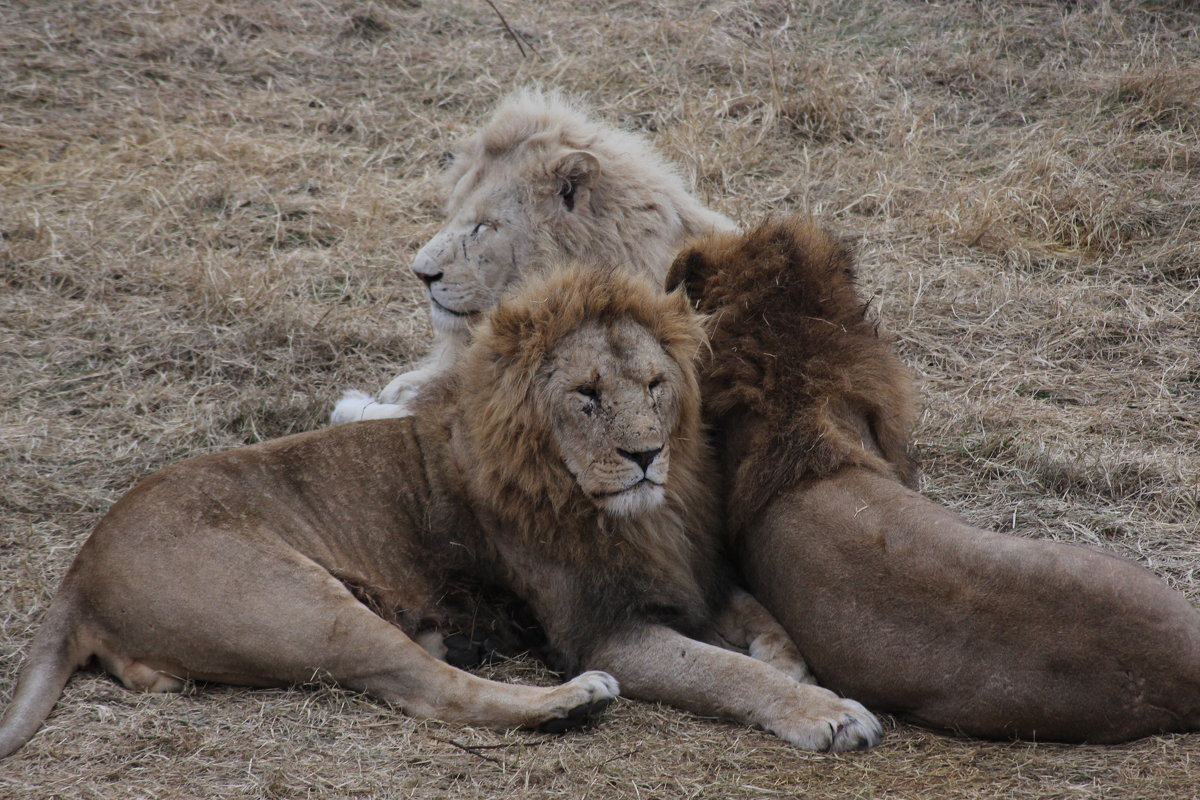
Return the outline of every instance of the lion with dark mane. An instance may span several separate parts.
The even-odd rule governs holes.
[[[421,393],[417,416],[344,425],[181,462],[139,483],[103,518],[71,566],[35,640],[12,702],[0,723],[0,756],[19,748],[49,714],[71,673],[93,658],[134,690],[177,691],[188,678],[251,685],[286,685],[320,677],[393,701],[408,713],[477,725],[562,729],[583,722],[613,698],[619,680],[625,693],[760,726],[803,748],[843,750],[874,745],[882,731],[863,706],[810,684],[785,635],[753,600],[728,588],[719,554],[711,456],[702,436],[695,359],[705,341],[702,325],[683,293],[668,294],[628,274],[591,267],[562,270],[501,303],[483,323],[458,365]],[[443,595],[464,580],[510,593],[532,609],[560,662],[587,671],[557,688],[529,687],[490,682],[440,662],[439,632],[451,623]],[[744,648],[757,658],[713,645],[710,640]]]
[[[691,244],[676,258],[668,284],[684,286],[702,311],[713,315],[712,358],[701,367],[706,419],[712,424],[725,481],[725,512],[749,589],[792,635],[820,684],[924,724],[978,736],[1086,742],[1114,742],[1160,732],[1200,729],[1200,617],[1183,596],[1140,566],[1095,549],[979,530],[912,489],[913,469],[905,451],[916,399],[908,372],[869,319],[855,289],[852,258],[847,247],[806,217],[766,223],[746,235],[718,235]]]

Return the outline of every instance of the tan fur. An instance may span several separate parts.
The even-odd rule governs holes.
[[[629,693],[759,725],[800,746],[839,750],[872,745],[881,735],[877,721],[862,706],[800,682],[768,664],[691,638],[715,638],[713,616],[760,631],[765,624],[741,603],[722,611],[727,591],[718,557],[712,461],[701,433],[694,359],[704,342],[703,328],[682,294],[666,295],[650,284],[615,271],[575,267],[534,284],[496,309],[458,368],[422,396],[419,417],[342,426],[194,459],[163,470],[136,486],[106,514],[72,565],[33,645],[13,700],[0,723],[0,756],[18,748],[46,718],[71,673],[94,657],[131,689],[174,692],[190,678],[250,685],[282,685],[323,678],[393,701],[408,713],[470,724],[562,728],[582,723],[618,691],[612,675],[592,670],[554,689],[492,683],[451,667],[427,653],[442,649],[428,630],[447,621],[443,596],[462,579],[514,594],[532,609],[561,660],[576,669],[597,667],[629,675]]]
[[[598,121],[559,93],[524,89],[505,98],[485,125],[458,145],[444,177],[447,223],[418,253],[411,268],[427,285],[436,341],[422,367],[398,376],[380,394],[377,402],[360,392],[349,393],[332,414],[332,422],[403,416],[417,389],[454,362],[469,339],[470,324],[496,304],[501,294],[538,266],[571,260],[588,265],[614,266],[661,281],[678,245],[685,239],[708,231],[733,229],[731,221],[703,206],[690,192],[673,167],[655,153],[644,139]]]
[[[820,683],[880,708],[938,728],[987,737],[1112,743],[1158,732],[1200,729],[1200,617],[1183,596],[1137,565],[1096,550],[978,530],[903,484],[911,469],[903,450],[913,395],[909,379],[888,345],[864,318],[864,306],[855,294],[850,251],[810,220],[801,217],[764,224],[745,236],[717,236],[692,244],[675,260],[668,283],[685,285],[701,310],[713,315],[712,358],[702,369],[706,417],[712,421],[726,478],[726,513],[750,590],[792,635]]]

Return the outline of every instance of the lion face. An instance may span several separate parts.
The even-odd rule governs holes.
[[[527,263],[533,254],[528,213],[513,187],[494,182],[489,186],[476,188],[470,197],[462,199],[461,207],[451,209],[450,218],[438,234],[419,250],[412,265],[413,272],[425,283],[429,297],[431,320],[435,329],[442,334],[463,333],[474,318],[494,306],[501,292],[519,277],[516,265]]]
[[[679,412],[679,394],[683,380],[679,366],[645,328],[627,319],[606,326],[592,321],[566,337],[553,351],[542,379],[542,391],[552,410],[553,436],[563,462],[580,488],[602,511],[615,516],[634,516],[656,507],[664,501],[671,451],[669,438]]]
[[[473,340],[442,385],[455,399],[454,422],[472,489],[503,518],[522,521],[528,535],[556,535],[544,527],[570,506],[584,520],[588,504],[603,516],[630,518],[650,513],[690,513],[708,451],[700,427],[700,399],[694,362],[706,340],[703,323],[682,291],[668,294],[645,279],[616,269],[600,269],[576,263],[540,273],[509,294],[472,330]]]
[[[569,218],[589,214],[585,200],[588,185],[598,170],[595,158],[586,152],[561,148],[554,154],[536,153],[536,159],[513,156],[492,159],[465,151],[455,157],[467,162],[450,175],[456,178],[447,205],[448,222],[416,255],[411,269],[427,286],[433,327],[442,335],[464,335],[471,321],[494,306],[505,289],[518,282],[529,265],[536,261],[545,231],[579,222]]]

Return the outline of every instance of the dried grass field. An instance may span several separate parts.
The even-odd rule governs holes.
[[[706,201],[746,224],[770,212],[806,207],[858,244],[863,292],[922,379],[926,410],[914,437],[926,492],[983,527],[1098,545],[1147,565],[1200,605],[1200,15],[1188,0],[1069,2],[858,0],[666,2],[496,2],[512,32],[485,0],[184,0],[0,1],[0,697],[6,702],[28,643],[71,557],[105,509],[143,475],[180,458],[321,426],[342,388],[375,389],[424,351],[430,338],[420,284],[406,269],[415,250],[438,228],[438,157],[509,89],[535,82],[576,93],[614,123],[643,132],[692,176]],[[136,696],[93,671],[76,676],[44,730],[0,768],[0,798],[684,797],[723,798],[1193,798],[1200,792],[1200,735],[1155,737],[1119,747],[1085,747],[959,740],[890,721],[879,749],[840,757],[800,752],[761,732],[624,700],[594,729],[562,738],[415,722],[370,699],[323,686],[279,692],[204,685],[179,696]],[[492,671],[505,679],[551,680],[533,663],[513,662]]]

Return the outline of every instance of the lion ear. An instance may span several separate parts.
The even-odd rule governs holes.
[[[694,302],[699,302],[703,298],[705,286],[705,280],[710,269],[709,263],[702,250],[695,248],[689,248],[677,255],[668,272],[665,283],[665,289],[669,292],[682,287],[684,291]]]
[[[557,194],[561,199],[567,211],[573,211],[581,196],[595,181],[599,177],[601,170],[599,161],[592,153],[582,150],[575,150],[562,155],[553,167],[553,174],[557,183]]]

